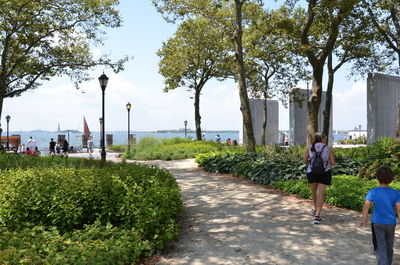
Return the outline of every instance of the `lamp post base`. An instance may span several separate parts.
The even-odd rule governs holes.
[[[102,149],[101,156],[101,160],[104,161],[106,160],[106,152],[103,150]]]

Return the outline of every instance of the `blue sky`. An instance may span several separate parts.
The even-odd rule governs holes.
[[[182,128],[184,119],[188,121],[188,127],[194,128],[194,110],[193,101],[184,87],[167,93],[163,93],[163,78],[158,72],[158,65],[159,59],[155,54],[163,42],[173,35],[176,25],[166,23],[152,5],[150,0],[133,1],[129,0],[121,0],[119,8],[124,21],[123,26],[116,29],[108,30],[104,47],[94,47],[94,53],[108,53],[113,58],[119,58],[125,55],[134,56],[133,60],[126,64],[125,71],[115,74],[106,69],[105,72],[110,78],[106,93],[106,131],[127,130],[127,113],[125,105],[128,101],[132,104],[131,117],[131,130],[140,131],[150,131],[160,129],[173,129]],[[68,78],[57,78],[45,83],[37,89],[26,93],[20,97],[5,100],[3,108],[2,123],[4,130],[6,122],[4,117],[8,114],[11,116],[10,131],[41,129],[46,130],[56,130],[59,122],[62,129],[73,129],[82,130],[82,117],[85,116],[91,130],[99,131],[99,118],[101,114],[101,92],[97,79],[104,69],[98,69],[91,73],[95,79],[82,85],[82,90],[76,90]],[[201,102],[202,128],[208,130],[240,129],[241,113],[239,109],[239,98],[236,85],[231,81],[222,82],[212,81],[205,86],[202,95]],[[334,90],[334,129],[352,129],[360,124],[366,129],[366,79],[356,82],[345,79],[346,69],[338,73]],[[289,127],[288,111],[281,106],[279,116],[279,128],[286,131]],[[307,84],[303,83],[298,86],[305,88]]]

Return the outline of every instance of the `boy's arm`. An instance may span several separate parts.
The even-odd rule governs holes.
[[[399,224],[400,222],[400,202],[397,202],[396,205],[397,216],[399,220]]]
[[[364,205],[362,209],[362,219],[360,225],[363,226],[367,226],[368,224],[368,212],[371,205],[371,201],[365,200]],[[400,207],[400,204],[399,202],[399,206]],[[396,206],[397,208],[397,203]],[[400,210],[400,208],[399,207],[399,210]]]

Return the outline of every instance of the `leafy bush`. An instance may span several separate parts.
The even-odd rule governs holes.
[[[23,157],[8,154],[0,156],[0,219],[0,264],[16,264],[22,255],[27,264],[125,264],[137,261],[139,257],[151,251],[162,248],[166,241],[173,239],[177,232],[177,219],[182,207],[181,195],[176,181],[168,171],[154,167],[122,163],[104,163],[94,160],[48,157]],[[64,261],[56,262],[57,258]],[[8,240],[1,239],[7,236]]]
[[[248,178],[260,184],[270,184],[280,180],[299,179],[304,175],[306,166],[302,161],[302,154],[305,150],[297,145],[288,149],[274,148],[265,153],[265,152],[250,153],[238,152],[236,153],[232,152],[203,154],[196,156],[196,161],[206,171],[218,173],[231,173],[237,176],[240,176]]]
[[[107,147],[107,149],[115,152],[126,152],[128,148],[128,146],[126,145],[114,145]]]
[[[400,145],[395,143],[394,139],[386,137],[387,138],[382,138],[374,144],[368,146],[362,147],[345,149],[337,148],[335,150],[335,155],[346,166],[346,161],[352,165],[356,168],[358,163],[358,172],[340,172],[346,174],[350,174],[357,175],[362,178],[369,179],[375,178],[375,172],[378,167],[383,165],[390,166],[393,170],[396,176],[396,179],[400,180],[400,169],[399,165],[400,159]]]
[[[82,264],[105,265],[113,264],[118,265],[132,264],[132,262],[138,261],[143,254],[151,250],[151,245],[148,241],[143,239],[138,231],[120,228],[109,225],[105,226],[96,223],[92,225],[88,225],[82,230],[75,230],[70,233],[60,234],[57,228],[37,226],[31,229],[25,229],[17,231],[11,231],[4,228],[0,228],[0,264],[8,264],[51,265],[55,264],[59,265]]]
[[[327,188],[326,196],[325,199],[327,203],[340,207],[361,211],[367,193],[369,189],[379,186],[376,180],[369,180],[361,179],[355,176],[340,175],[333,177],[332,185]],[[278,189],[282,190],[290,194],[296,194],[302,197],[311,199],[311,191],[306,179],[300,180],[280,181],[273,184]],[[396,189],[400,189],[400,182],[395,182],[390,185]]]
[[[190,158],[194,158],[197,154],[213,152],[232,149],[233,150],[244,149],[240,147],[227,146],[227,145],[210,141],[193,141],[190,139],[179,138],[163,139],[159,140],[153,137],[146,137],[141,139],[139,143],[131,147],[130,151],[122,156],[125,158],[137,160],[154,160],[158,159],[163,160],[173,160]]]

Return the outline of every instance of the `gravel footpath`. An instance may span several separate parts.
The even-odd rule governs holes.
[[[233,264],[237,265],[258,264],[303,264],[307,265],[326,264],[348,264],[360,265],[377,264],[373,254],[370,227],[359,227],[360,217],[359,212],[328,206],[324,207],[321,217],[322,221],[320,225],[311,224],[313,219],[308,213],[312,207],[312,201],[286,195],[261,185],[255,184],[245,179],[238,178],[225,174],[210,174],[199,169],[193,160],[183,160],[181,161],[155,161],[150,163],[166,168],[176,177],[182,191],[186,208],[182,220],[181,232],[177,240],[167,246],[167,251],[159,256],[157,265],[224,265]],[[400,264],[399,247],[399,228],[396,232],[395,258],[393,264]]]

